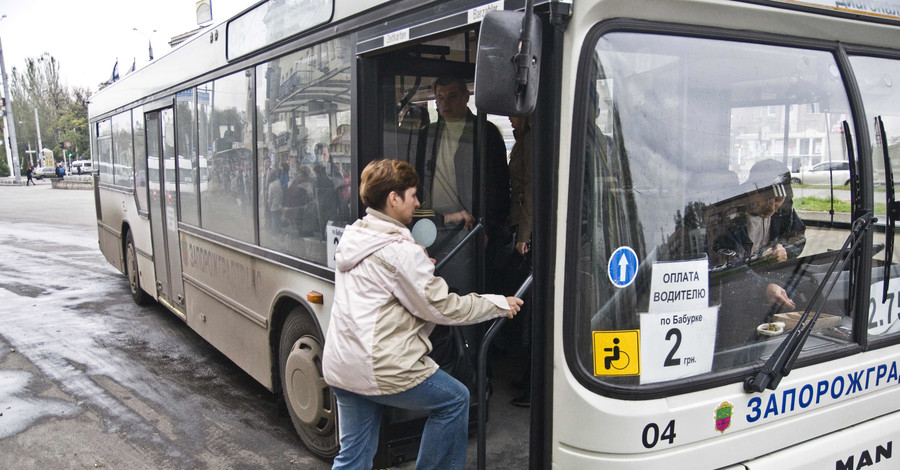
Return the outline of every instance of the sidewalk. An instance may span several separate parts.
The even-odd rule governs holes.
[[[44,178],[40,180],[34,179],[35,186],[51,186],[55,189],[92,189],[91,179],[90,175],[74,175],[67,176],[61,181],[55,178]],[[18,184],[12,176],[0,177],[0,186],[25,186],[28,178],[22,175]]]
[[[27,181],[27,177],[23,176],[20,178],[20,182],[17,183],[12,175],[7,177],[0,177],[0,185],[17,185],[24,186]],[[44,181],[32,180],[37,184],[49,184],[49,181]]]

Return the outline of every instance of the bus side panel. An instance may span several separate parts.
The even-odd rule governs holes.
[[[206,287],[194,282],[185,277],[185,294],[188,325],[217,349],[268,389],[273,390],[271,375],[267,328],[260,325],[265,319],[256,315],[221,292],[212,292]]]
[[[137,253],[137,262],[141,286],[145,292],[149,293],[155,300],[158,295],[156,284],[155,265],[154,265],[150,222],[148,218],[137,216],[129,217],[129,222]]]
[[[805,469],[823,469],[892,468],[900,467],[900,453],[893,455],[893,439],[900,437],[900,411],[830,434],[744,463],[748,470],[778,470],[788,468],[800,470]]]
[[[305,299],[307,293],[314,290],[323,294],[326,300],[326,304],[304,304],[324,329],[323,314],[330,311],[333,284],[301,274],[296,271],[182,232],[181,237],[182,259],[186,293],[188,325],[254,378],[269,389],[273,388],[271,372],[274,360],[269,347],[269,331],[278,326],[271,323],[273,306],[277,296],[291,292],[297,299]]]
[[[101,251],[107,260],[111,264],[119,271],[124,273],[124,260],[122,248],[122,235],[121,231],[129,206],[129,199],[131,199],[130,204],[132,211],[134,207],[132,194],[122,191],[100,188],[99,192],[101,212],[101,219],[98,223],[98,237]]]
[[[107,261],[120,272],[124,273],[124,265],[121,250],[121,233],[117,230],[101,221],[98,221],[98,240],[100,249]]]

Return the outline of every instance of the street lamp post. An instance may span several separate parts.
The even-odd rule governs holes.
[[[12,108],[5,65],[3,58],[2,45],[0,41],[0,77],[2,77],[3,97],[2,103],[3,109],[4,133],[6,137],[5,142],[10,170],[16,183],[21,183],[21,172],[19,165],[15,127],[15,121]],[[0,21],[6,17],[5,13],[4,15],[0,16]]]
[[[35,106],[34,110],[36,129],[38,147],[37,151],[42,152],[43,148],[41,137],[40,122],[39,123],[38,110]]]
[[[34,153],[36,153],[36,151],[32,150],[30,146],[30,141],[27,142],[28,146],[28,150],[25,152],[28,154],[29,158],[29,165],[34,168]]]
[[[148,39],[148,43],[149,61],[153,61],[154,57],[153,54],[151,38],[153,33],[157,32],[157,30],[153,29],[149,35],[148,35],[143,32],[137,28],[133,26],[133,30],[136,31],[147,38]]]

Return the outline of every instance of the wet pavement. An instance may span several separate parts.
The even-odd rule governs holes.
[[[140,308],[131,302],[126,279],[106,262],[97,246],[92,191],[55,190],[41,184],[36,187],[0,187],[0,468],[147,468],[172,469],[285,468],[323,469],[331,466],[311,456],[302,445],[271,394],[189,329],[181,320],[159,306]]]

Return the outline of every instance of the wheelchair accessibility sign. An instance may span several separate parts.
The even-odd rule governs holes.
[[[627,246],[617,248],[613,253],[608,262],[608,276],[613,285],[619,288],[624,288],[631,284],[635,279],[638,269],[638,261],[637,256],[634,250]]]
[[[594,376],[629,376],[640,375],[640,330],[621,330],[619,331],[593,331]]]

